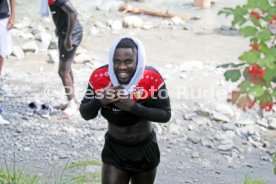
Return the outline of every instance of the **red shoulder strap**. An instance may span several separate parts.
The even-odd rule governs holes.
[[[109,85],[111,81],[108,74],[108,67],[103,67],[105,68],[100,68],[95,70],[91,75],[89,81],[90,86],[96,91],[94,92],[96,92],[104,88]]]
[[[156,71],[152,70],[145,70],[143,75],[137,86],[134,89],[133,93],[132,93],[134,100],[145,99],[149,98],[153,96],[155,92],[157,92],[159,89],[164,83],[163,79],[160,74]]]
[[[54,4],[55,0],[48,0],[48,4],[50,5]]]

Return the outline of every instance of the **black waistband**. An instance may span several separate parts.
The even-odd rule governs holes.
[[[0,13],[0,19],[7,18],[9,17],[9,14],[7,13]]]
[[[153,129],[152,133],[149,134],[145,139],[141,140],[129,140],[131,139],[125,140],[120,140],[111,136],[109,132],[106,132],[105,137],[105,139],[120,145],[125,146],[137,146],[145,144],[154,140],[156,141],[156,134],[154,130]]]

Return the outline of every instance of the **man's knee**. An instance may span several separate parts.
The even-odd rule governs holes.
[[[59,76],[63,79],[65,79],[68,75],[69,77],[69,69],[68,71],[64,69],[59,69],[58,72]]]

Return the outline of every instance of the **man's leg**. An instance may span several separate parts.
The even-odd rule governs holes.
[[[139,173],[134,173],[131,178],[131,184],[153,184],[155,179],[157,168],[155,168],[147,172]]]
[[[64,115],[70,116],[77,112],[77,107],[75,103],[74,83],[73,75],[71,67],[71,61],[64,62],[60,61],[59,66],[59,72],[58,70],[59,75],[62,80],[63,86],[64,86],[66,95],[68,100],[68,103],[66,107],[63,111],[66,114]]]
[[[73,80],[70,73],[71,69],[71,62],[62,62],[62,60],[59,64],[59,68],[58,73],[62,81],[64,88],[65,86],[65,91],[68,101],[69,101],[75,98],[74,91],[74,87]]]
[[[67,98],[68,102],[67,105],[63,105],[63,107],[59,109],[63,110],[64,113],[62,118],[67,118],[67,117],[72,115],[77,112],[77,106],[75,103],[75,97],[74,82],[73,71],[72,73],[71,63],[72,63],[76,53],[77,47],[78,46],[74,46],[72,51],[66,51],[63,45],[64,40],[59,40],[59,47],[60,57],[59,68],[58,72],[63,84]]]
[[[70,73],[71,78],[74,85],[74,78],[72,68],[71,68],[69,73]]]
[[[0,74],[1,76],[2,68],[4,63],[4,59],[1,55],[0,58]]]
[[[117,168],[113,166],[108,165],[104,163],[103,162],[102,169],[102,184],[129,184],[130,177],[129,173],[128,173]]]

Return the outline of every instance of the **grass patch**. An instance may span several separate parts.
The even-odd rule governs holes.
[[[247,175],[244,180],[243,184],[268,184],[266,182],[260,179],[255,179],[249,178]]]
[[[102,165],[100,161],[96,160],[85,160],[87,161],[82,161],[70,163],[67,167],[67,169],[77,168],[89,166],[89,165],[100,166]]]
[[[99,166],[99,168],[102,164],[100,161],[96,160],[85,160],[83,161],[75,162],[68,164],[67,168],[66,168],[69,172],[73,172],[74,174],[73,176],[72,176],[75,182],[85,184],[100,184],[101,182],[101,175],[99,172],[89,173],[85,173],[85,168],[88,166]],[[79,170],[83,170],[83,172],[76,174],[75,175],[76,172],[74,171],[81,171]]]
[[[5,159],[5,163],[6,169],[0,169],[0,184],[101,184],[101,174],[99,170],[100,166],[101,166],[101,162],[96,160],[88,160],[70,163],[69,159],[64,166],[57,164],[57,163],[53,165],[49,174],[45,174],[42,178],[34,175],[28,175],[22,172],[15,169],[15,162],[10,163],[12,164],[7,164]],[[92,167],[92,171],[90,171],[86,168],[89,166],[96,166],[95,169]]]
[[[23,174],[22,170],[21,172],[16,172],[5,170],[0,170],[0,184],[38,184],[39,180],[38,176],[32,176],[24,174]]]

